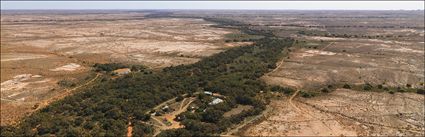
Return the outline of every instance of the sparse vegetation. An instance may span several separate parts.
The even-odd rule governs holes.
[[[271,91],[276,92],[281,92],[285,94],[289,95],[295,92],[295,90],[291,88],[287,87],[276,86],[272,86],[270,89]]]
[[[300,91],[300,93],[301,97],[308,98],[315,97],[317,94],[313,92],[305,91]]]

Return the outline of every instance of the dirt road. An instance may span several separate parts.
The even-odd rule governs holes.
[[[332,42],[326,46],[325,47],[321,49],[323,51],[330,46],[336,42]]]
[[[292,103],[293,98],[298,95],[298,94],[300,91],[301,90],[296,90],[296,92],[289,98],[288,102],[292,107],[298,111],[301,111],[297,106]]]
[[[127,131],[127,137],[131,137],[132,135],[133,129],[133,125],[132,127],[131,121],[128,122]]]

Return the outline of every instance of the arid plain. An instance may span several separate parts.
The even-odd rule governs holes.
[[[117,62],[131,64],[143,64],[155,70],[160,70],[165,67],[194,63],[204,58],[237,46],[249,46],[252,42],[232,41],[229,36],[243,33],[229,25],[225,28],[217,27],[215,23],[204,20],[203,18],[232,20],[242,23],[252,30],[259,30],[270,33],[278,37],[290,37],[296,40],[288,50],[288,55],[281,58],[274,69],[262,76],[261,80],[272,86],[289,87],[296,91],[290,95],[270,92],[260,93],[273,96],[267,108],[261,115],[249,118],[237,126],[236,130],[225,135],[268,136],[308,136],[312,135],[333,136],[400,136],[423,136],[425,131],[424,112],[424,95],[415,93],[424,87],[424,11],[241,11],[204,11],[167,11],[166,17],[153,15],[157,12],[117,11],[96,11],[66,12],[55,14],[19,12],[2,13],[1,28],[1,125],[14,124],[26,115],[48,104],[59,96],[67,96],[71,88],[64,86],[60,81],[78,85],[84,85],[98,79],[97,74],[91,71],[93,63],[102,63]],[[364,89],[370,85],[371,89]]]
[[[80,86],[96,76],[91,71],[91,66],[95,63],[119,62],[124,63],[141,63],[153,69],[158,69],[169,66],[194,63],[203,57],[217,53],[234,46],[248,45],[250,42],[240,42],[224,43],[224,35],[232,33],[240,33],[236,30],[210,27],[213,23],[200,19],[180,18],[144,18],[145,13],[118,12],[108,13],[97,12],[90,14],[67,12],[55,14],[39,13],[11,13],[2,14],[1,27],[1,67],[2,125],[12,123],[33,111],[41,104],[52,99],[65,93],[68,88],[56,84],[60,81],[68,81]]]

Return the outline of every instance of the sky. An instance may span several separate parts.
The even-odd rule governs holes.
[[[419,10],[424,10],[424,1],[260,1],[187,1],[113,1],[1,1],[1,10],[14,9],[246,9],[269,10]]]

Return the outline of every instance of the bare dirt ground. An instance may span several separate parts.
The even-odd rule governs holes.
[[[241,113],[241,112],[249,110],[253,108],[252,106],[248,105],[239,105],[235,108],[234,108],[229,111],[224,113],[223,116],[224,117],[230,117],[237,114]]]
[[[321,48],[314,49],[300,48],[294,48],[289,56],[277,70],[264,76],[263,79],[271,84],[295,87],[312,88],[318,87],[329,84],[341,83],[360,84],[365,83],[380,84],[384,83],[389,86],[404,86],[409,83],[415,87],[422,87],[424,80],[424,62],[423,58],[424,54],[424,46],[409,44],[400,45],[392,41],[380,41],[360,39],[348,39],[341,41],[334,41],[330,44]]]
[[[350,136],[423,136],[425,131],[424,124],[424,109],[425,105],[423,104],[424,96],[412,93],[398,93],[394,94],[370,92],[362,92],[343,89],[339,89],[327,95],[307,99],[303,98],[283,98],[279,100],[273,100],[270,104],[275,110],[263,120],[253,124],[241,133],[242,135],[257,136]]]
[[[89,70],[86,65],[82,66],[75,70],[69,70],[65,71],[61,69],[55,70],[57,68],[72,63],[77,64],[81,63],[76,60],[64,57],[52,55],[47,53],[43,58],[37,58],[1,61],[1,125],[7,125],[16,123],[20,118],[35,110],[33,107],[37,104],[55,96],[62,94],[61,92],[66,88],[56,84],[61,80],[66,79],[74,83],[79,84],[79,81],[84,81],[85,77],[89,77],[88,70]],[[2,54],[9,51],[4,50],[2,45]],[[16,55],[22,54],[20,53]]]
[[[7,81],[2,83],[1,112],[1,121],[2,125],[13,125],[18,123],[20,119],[29,114],[39,109],[43,108],[53,102],[61,99],[71,94],[80,89],[88,86],[92,84],[99,78],[99,74],[98,74],[89,80],[79,84],[78,86],[70,88],[64,88],[54,89],[56,83],[52,83],[49,79],[40,80],[32,82],[23,82],[29,79],[38,78],[43,78],[39,75],[24,74],[16,76],[15,79]]]
[[[84,60],[86,59],[78,57],[82,54],[89,54],[93,55],[102,54],[106,54],[110,56],[103,58],[104,61],[141,62],[151,67],[158,68],[174,65],[194,63],[202,57],[208,56],[220,52],[225,48],[237,45],[241,45],[241,43],[229,43],[225,44],[222,40],[225,34],[236,32],[235,30],[224,29],[211,27],[212,23],[199,19],[171,18],[143,18],[143,14],[130,14],[122,14],[128,18],[124,19],[115,14],[105,14],[97,16],[93,15],[79,15],[71,14],[69,18],[65,18],[61,15],[20,15],[8,14],[2,15],[2,47],[13,47],[22,46],[26,48],[40,48],[49,52],[53,52],[61,55],[70,56]],[[86,22],[86,16],[93,16]],[[20,59],[29,58],[19,56]],[[32,58],[41,57],[33,55]],[[108,22],[103,20],[108,18]],[[86,60],[86,62],[91,62],[91,60]]]
[[[265,75],[263,79],[270,84],[311,89],[315,89],[324,85],[340,83],[359,84],[367,83],[376,84],[382,84],[395,87],[409,84],[416,88],[423,87],[424,79],[424,38],[423,13],[417,12],[409,12],[400,17],[401,13],[384,14],[379,12],[359,12],[355,14],[326,12],[311,14],[292,13],[288,12],[287,15],[280,15],[288,18],[279,18],[267,19],[267,16],[257,19],[265,24],[271,25],[276,35],[285,36],[289,35],[297,39],[297,43],[293,47],[289,57],[285,57],[284,62],[277,69],[277,70]],[[275,17],[279,15],[268,15],[268,16]],[[293,17],[299,14],[299,18]],[[281,23],[277,24],[280,19]]]

